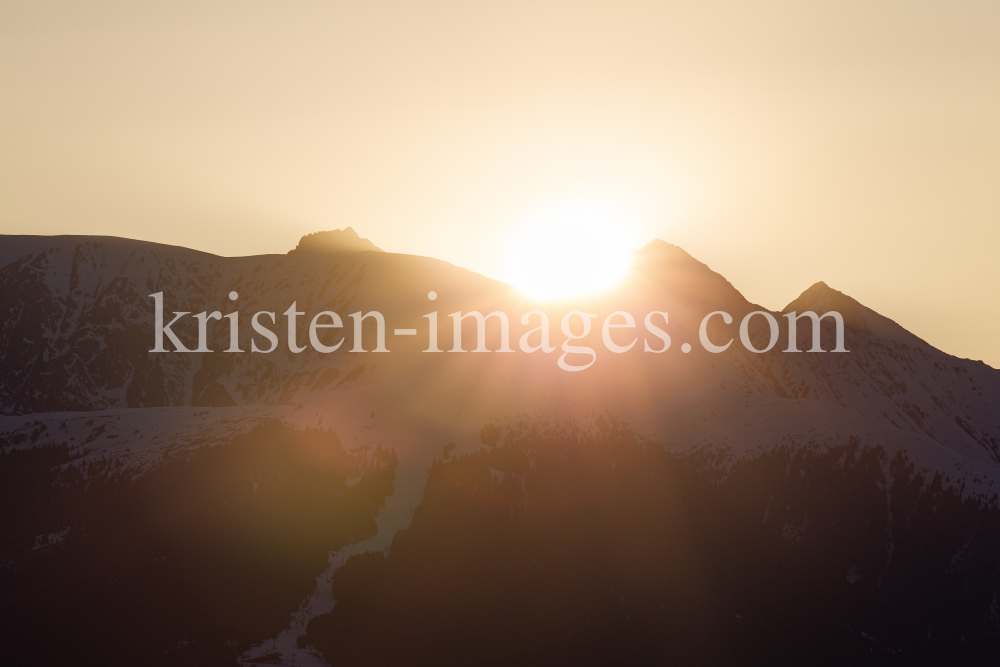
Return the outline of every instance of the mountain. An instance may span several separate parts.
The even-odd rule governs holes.
[[[34,466],[41,486],[91,493],[100,479],[117,504],[164,497],[171,483],[220,506],[255,496],[271,464],[263,450],[224,497],[201,485],[202,469],[236,470],[240,449],[261,441],[297,443],[297,435],[276,435],[268,428],[331,429],[337,442],[289,444],[276,460],[294,476],[308,475],[313,455],[343,461],[327,472],[338,497],[367,528],[337,528],[334,541],[305,538],[317,560],[295,564],[296,584],[274,602],[286,615],[248,625],[225,615],[241,630],[230,640],[260,658],[268,636],[287,658],[312,620],[333,607],[326,553],[334,550],[340,558],[386,548],[405,532],[430,491],[428,471],[436,461],[475,457],[485,443],[499,451],[539,425],[566,424],[584,434],[611,414],[636,438],[647,439],[680,461],[709,461],[721,477],[782,451],[825,453],[861,446],[882,452],[880,485],[892,485],[890,462],[904,456],[915,471],[972,503],[995,499],[1000,483],[1000,372],[983,363],[954,358],[823,282],[812,286],[778,313],[748,302],[726,279],[676,246],[655,240],[637,252],[631,275],[612,292],[567,303],[541,304],[525,299],[508,285],[432,258],[383,252],[350,229],[308,235],[288,254],[225,258],[180,247],[109,237],[4,237],[0,243],[0,310],[6,313],[0,332],[0,439],[9,465]],[[239,354],[224,352],[231,344],[227,319],[206,324],[207,353],[150,353],[154,346],[154,294],[161,293],[165,311],[237,313]],[[513,353],[429,353],[428,314],[437,312],[440,350],[454,347],[451,312],[508,313]],[[841,313],[847,352],[789,352],[787,312]],[[594,364],[579,373],[560,369],[562,316],[574,311],[597,314],[590,335],[574,343],[594,349]],[[755,311],[767,312],[780,325],[776,343],[768,353],[751,352],[740,340],[740,321]],[[344,344],[329,354],[309,348],[308,321],[322,310],[340,314]],[[639,339],[629,351],[613,354],[603,342],[601,322],[616,310],[634,315]],[[522,315],[540,309],[549,314],[554,352],[519,351]],[[78,515],[39,510],[34,537],[55,545],[84,521]],[[279,345],[270,353],[251,353],[251,316],[258,311],[274,312]],[[351,313],[384,315],[388,353],[375,352],[374,322],[367,320],[358,353]],[[713,342],[734,341],[724,353],[711,354],[700,345],[699,323],[712,311],[726,311],[734,321],[713,317],[705,332]],[[669,348],[659,354],[663,341],[643,327],[646,313],[668,313]],[[302,313],[295,341],[307,350],[290,351],[282,315],[293,302]],[[172,330],[190,350],[198,346],[199,323],[188,314]],[[748,340],[760,350],[771,337],[763,314],[749,319]],[[4,557],[10,567],[39,552],[12,541]],[[813,332],[808,319],[798,321],[796,348],[810,350]],[[365,500],[351,500],[348,482],[365,469]],[[477,346],[474,321],[463,322],[464,350]],[[835,333],[829,317],[821,325],[823,347],[831,351]],[[302,598],[302,582],[320,575],[317,590]],[[500,347],[496,328],[490,328],[484,342],[491,351]],[[267,482],[283,494],[292,493],[284,476]],[[307,513],[305,499],[283,506]],[[280,575],[254,570],[257,581]],[[615,332],[614,338],[627,345],[628,332]],[[301,485],[321,495],[321,483]],[[416,336],[395,333],[396,329],[417,329]]]
[[[407,423],[442,431],[442,437],[475,443],[481,424],[492,416],[514,415],[539,404],[604,408],[639,426],[642,433],[679,447],[707,439],[742,451],[787,436],[808,442],[865,433],[894,448],[904,447],[924,465],[990,485],[1000,452],[1000,373],[988,366],[947,355],[845,295],[818,282],[783,310],[838,310],[845,317],[847,354],[779,352],[787,345],[786,319],[774,312],[783,329],[773,351],[755,355],[736,342],[724,355],[707,354],[698,345],[698,322],[713,309],[729,311],[736,323],[725,329],[716,318],[720,339],[736,336],[737,323],[749,312],[766,309],[750,303],[724,278],[673,245],[655,240],[638,253],[632,276],[614,292],[571,305],[547,306],[558,339],[557,318],[576,307],[603,316],[618,309],[641,316],[650,311],[668,311],[673,347],[665,354],[642,353],[642,340],[627,354],[615,355],[602,348],[598,325],[587,341],[598,353],[596,363],[584,373],[566,374],[555,365],[557,354],[422,355],[427,333],[408,339],[389,336],[391,354],[354,353],[350,312],[379,310],[390,328],[426,326],[426,313],[438,311],[442,350],[451,347],[451,311],[509,312],[516,340],[520,315],[536,308],[508,286],[434,259],[370,251],[226,258],[175,247],[118,239],[78,237],[15,237],[4,240],[5,264],[0,270],[0,306],[7,314],[0,334],[0,412],[37,420],[43,413],[134,408],[271,406],[280,414],[293,408],[338,420],[338,433],[366,426],[335,407],[350,401],[359,413],[407,414]],[[242,349],[249,345],[249,314],[263,309],[279,315],[294,301],[309,316],[324,309],[341,313],[346,343],[333,354],[291,353],[284,344],[272,354],[224,354],[229,335],[225,326],[210,327],[210,354],[153,353],[153,302],[149,295],[163,291],[166,310],[240,312]],[[190,316],[174,328],[193,350],[198,328]],[[799,349],[810,349],[808,321],[799,325]],[[314,247],[323,234],[304,237],[297,248]],[[752,336],[762,336],[763,317],[753,318]],[[298,328],[299,344],[309,344],[304,320]],[[678,353],[682,340],[695,345],[692,354]],[[426,298],[431,290],[441,296],[433,303]]]

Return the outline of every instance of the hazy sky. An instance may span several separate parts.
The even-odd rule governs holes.
[[[107,234],[178,244],[227,255],[285,252],[306,232],[350,226],[386,250],[434,256],[504,279],[502,248],[513,227],[551,200],[600,197],[631,211],[637,244],[658,237],[676,243],[724,275],[752,301],[778,309],[814,282],[822,279],[951,353],[1000,364],[1000,2],[585,2],[207,2],[61,2],[0,0],[0,233]]]

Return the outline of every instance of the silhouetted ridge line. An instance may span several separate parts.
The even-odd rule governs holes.
[[[342,230],[323,231],[303,236],[296,247],[288,254],[325,254],[350,253],[367,251],[384,252],[367,239],[360,237],[350,226]]]

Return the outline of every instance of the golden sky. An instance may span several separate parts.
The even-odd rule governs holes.
[[[0,234],[109,234],[177,244],[227,255],[285,252],[306,232],[350,226],[386,250],[434,256],[504,279],[502,249],[514,227],[550,202],[595,197],[627,209],[636,244],[658,237],[680,245],[726,277],[751,300],[777,310],[818,279],[851,295],[950,353],[1000,363],[1000,2],[961,2],[509,2],[74,2],[0,1]]]

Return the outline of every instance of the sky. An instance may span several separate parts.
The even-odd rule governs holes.
[[[305,233],[350,226],[385,250],[434,256],[506,280],[512,238],[533,217],[559,203],[599,202],[617,211],[606,229],[638,246],[656,237],[675,243],[726,277],[751,301],[778,310],[819,279],[848,294],[946,351],[1000,367],[1000,3],[963,1],[617,2],[261,2],[69,2],[0,0],[0,234],[111,234],[187,246],[227,256],[286,251]]]

